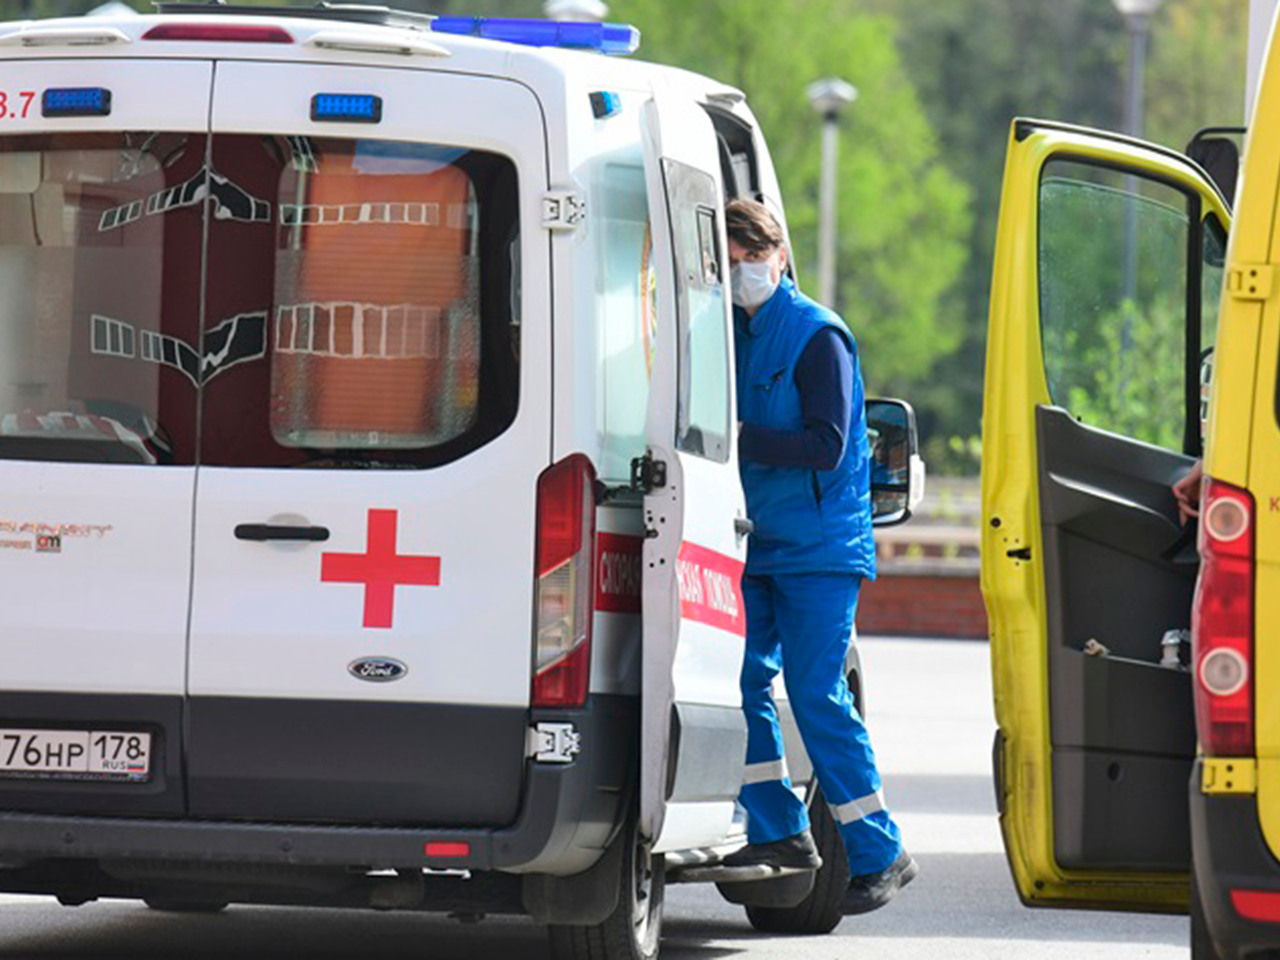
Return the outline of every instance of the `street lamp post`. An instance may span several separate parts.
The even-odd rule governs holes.
[[[601,0],[545,0],[543,7],[544,16],[551,20],[576,22],[591,21],[603,21],[608,13],[608,6]]]
[[[836,200],[838,144],[838,123],[840,112],[857,98],[857,91],[852,85],[838,78],[825,78],[809,85],[806,93],[812,105],[822,118],[823,125],[821,155],[819,211],[819,248],[818,253],[819,301],[834,309],[836,289]]]
[[[1165,0],[1112,0],[1114,6],[1125,19],[1130,41],[1125,118],[1126,132],[1135,137],[1141,137],[1143,132],[1144,94],[1143,82],[1147,49],[1150,35],[1150,19]]]
[[[1113,5],[1125,20],[1129,35],[1128,76],[1125,109],[1125,132],[1135,138],[1142,138],[1144,129],[1144,81],[1146,57],[1150,34],[1150,19],[1165,0],[1112,0]],[[1122,258],[1123,296],[1126,303],[1133,305],[1136,296],[1137,264],[1137,232],[1136,209],[1131,201],[1126,206]],[[1130,336],[1131,319],[1126,311],[1126,320],[1122,336],[1122,347],[1127,349]],[[1130,177],[1127,185],[1130,193],[1137,193],[1136,178]]]

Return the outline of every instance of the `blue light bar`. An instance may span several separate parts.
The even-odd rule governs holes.
[[[382,116],[382,98],[373,95],[321,93],[312,97],[310,118],[315,121],[366,123],[379,123]]]
[[[473,36],[532,46],[548,46],[596,50],[605,54],[625,55],[635,53],[640,43],[639,29],[627,24],[587,22],[564,22],[534,19],[473,17],[465,16],[442,16],[433,19],[431,27],[434,32]]]
[[[42,115],[46,117],[108,116],[111,112],[111,91],[104,88],[49,88],[44,91],[42,99]]]

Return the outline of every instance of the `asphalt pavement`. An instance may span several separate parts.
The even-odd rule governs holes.
[[[867,677],[869,722],[885,782],[885,795],[923,872],[894,903],[872,915],[846,919],[831,936],[810,938],[763,936],[750,928],[741,909],[723,902],[712,888],[696,885],[672,886],[668,891],[663,960],[856,960],[863,957],[878,960],[1070,960],[1188,957],[1186,918],[1025,909],[1016,898],[1001,849],[989,769],[994,725],[986,644],[971,642],[867,639],[860,642]],[[103,902],[68,909],[42,898],[0,897],[0,960],[264,960],[350,958],[396,960],[546,960],[545,930],[525,920],[501,919],[470,926],[431,916],[236,906],[214,917],[159,914],[138,904]]]

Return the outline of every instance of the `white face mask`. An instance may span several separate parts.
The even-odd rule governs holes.
[[[777,289],[779,282],[773,279],[772,272],[775,262],[776,254],[765,261],[742,261],[732,267],[730,273],[731,295],[734,304],[749,310],[757,308],[769,300]]]

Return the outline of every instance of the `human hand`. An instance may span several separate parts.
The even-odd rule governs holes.
[[[1199,459],[1186,474],[1171,487],[1176,501],[1181,522],[1184,526],[1189,519],[1198,518],[1200,495],[1203,472],[1203,462]]]

